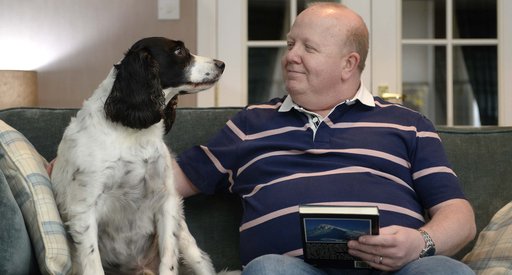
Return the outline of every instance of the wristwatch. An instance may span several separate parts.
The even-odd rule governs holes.
[[[435,255],[436,250],[434,241],[432,239],[429,234],[425,231],[421,229],[418,229],[418,230],[421,234],[425,242],[425,246],[422,250],[419,255],[419,258],[428,257],[426,256],[431,256]]]

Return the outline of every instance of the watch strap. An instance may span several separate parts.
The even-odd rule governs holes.
[[[425,231],[421,229],[418,229],[418,230],[421,234],[425,242],[425,246],[422,250],[419,255],[419,258],[428,257],[426,256],[431,256],[435,255],[436,250],[434,241],[432,239],[430,235]]]

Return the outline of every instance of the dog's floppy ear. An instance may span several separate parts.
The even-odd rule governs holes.
[[[154,124],[159,122],[162,118],[162,110],[165,104],[165,98],[160,84],[158,64],[144,48],[140,49],[130,49],[126,54],[120,64],[115,65],[116,74],[112,89],[105,103],[104,108],[107,118],[130,128],[141,129],[147,128]]]

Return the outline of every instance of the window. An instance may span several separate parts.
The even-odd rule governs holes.
[[[498,124],[498,76],[497,55],[498,51],[497,26],[497,0],[402,0],[402,88],[405,105],[426,115],[438,125],[468,125],[477,126]]]

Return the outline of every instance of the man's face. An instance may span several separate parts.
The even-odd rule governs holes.
[[[318,96],[329,95],[339,88],[344,56],[343,44],[345,33],[345,28],[338,20],[324,13],[320,15],[314,12],[304,12],[298,16],[287,37],[288,49],[281,62],[287,91],[299,105],[300,98],[306,96],[310,101],[312,96]]]

